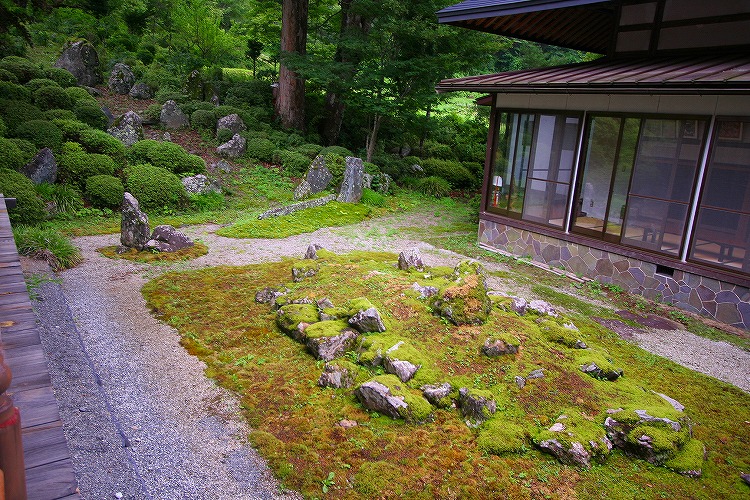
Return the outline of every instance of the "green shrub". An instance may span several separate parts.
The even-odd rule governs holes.
[[[385,197],[381,194],[371,189],[365,188],[362,194],[361,203],[372,206],[379,207],[384,206],[386,201]]]
[[[98,104],[89,104],[87,101],[79,104],[76,104],[73,110],[76,117],[79,121],[85,123],[93,128],[100,130],[106,130],[108,123],[108,119]]]
[[[52,119],[53,123],[61,129],[65,140],[77,142],[82,134],[87,131],[93,130],[90,126],[77,120],[59,119]]]
[[[324,155],[331,153],[339,155],[343,157],[349,156],[353,156],[352,152],[346,148],[339,146],[329,146],[322,149],[319,154]]]
[[[31,120],[44,119],[44,114],[39,108],[31,104],[25,102],[5,99],[0,99],[0,115],[4,120],[8,128],[8,134],[12,135],[15,131],[16,127],[23,122]]]
[[[0,116],[0,137],[4,137],[7,133],[7,127],[4,120]]]
[[[73,101],[62,87],[56,86],[45,86],[47,87],[42,87],[33,92],[33,96],[34,104],[42,110],[46,110],[58,108],[63,109],[72,109],[73,105]]]
[[[188,95],[178,90],[168,87],[163,87],[156,91],[155,95],[155,99],[160,103],[164,103],[167,101],[172,100],[179,104],[185,103],[189,99]]]
[[[79,136],[78,141],[88,153],[97,153],[110,156],[118,166],[124,166],[126,161],[126,148],[123,143],[116,138],[107,133],[100,130],[90,129],[81,132]]]
[[[185,115],[191,115],[197,110],[212,111],[213,113],[215,106],[210,102],[194,100],[181,105],[180,108]]]
[[[294,148],[294,150],[306,156],[311,159],[313,159],[322,151],[323,147],[317,144],[307,143],[301,145]]]
[[[191,115],[191,124],[193,128],[200,129],[210,130],[212,131],[216,128],[217,120],[216,116],[213,110],[196,109],[198,110],[193,111]]]
[[[265,139],[254,138],[248,140],[246,154],[249,157],[268,163],[273,162],[274,154],[276,147],[272,141]]]
[[[37,195],[32,181],[19,172],[6,168],[0,168],[0,193],[2,193],[7,197],[15,197],[17,201],[16,208],[8,211],[9,219],[13,225],[20,224],[37,224],[41,222],[45,219],[46,215],[43,202]]]
[[[4,138],[0,138],[0,165],[9,169],[17,170],[26,165],[22,152],[16,144],[12,140]]]
[[[415,186],[417,190],[425,194],[439,198],[447,196],[450,192],[451,186],[449,182],[441,177],[435,176],[428,176],[417,181]]]
[[[285,174],[291,177],[299,177],[304,175],[311,162],[310,158],[299,152],[287,150],[278,151],[278,162],[282,165]]]
[[[50,121],[57,119],[66,120],[76,120],[76,117],[73,111],[64,109],[52,109],[50,110],[44,111],[44,118]]]
[[[59,151],[63,140],[63,132],[52,122],[44,120],[30,120],[19,125],[16,129],[15,135],[20,138],[28,140],[40,149],[44,147],[48,147],[54,151]]]
[[[61,154],[58,163],[58,179],[63,182],[67,182],[75,185],[80,188],[84,187],[87,179],[95,175],[113,175],[117,166],[111,157],[100,154],[76,153]]]
[[[18,83],[18,79],[14,74],[9,71],[5,69],[0,69],[0,81],[4,81],[14,83]]]
[[[236,83],[229,88],[224,101],[227,105],[245,108],[253,106],[270,106],[272,102],[272,89],[267,81],[257,80]]]
[[[75,76],[69,71],[63,68],[52,67],[44,69],[44,75],[45,77],[54,81],[62,87],[66,88],[73,87],[77,85],[77,80]]]
[[[138,48],[136,52],[136,57],[146,66],[150,65],[153,61],[155,54],[155,48],[152,44],[151,46],[143,46]]]
[[[84,102],[96,105],[98,104],[95,98],[85,89],[81,87],[65,87],[65,92],[72,101],[76,105],[80,104]]]
[[[122,202],[124,193],[124,188],[123,184],[119,178],[108,175],[95,175],[87,179],[85,185],[85,190],[86,196],[93,206],[99,208],[118,208]]]
[[[187,153],[180,145],[169,142],[162,142],[148,139],[139,141],[129,148],[127,155],[128,159],[131,164],[150,164],[153,166],[163,168],[171,172],[182,174],[190,173],[192,174],[205,173],[206,169],[204,160],[198,156]]]
[[[79,142],[67,141],[62,144],[61,150],[61,154],[82,153],[86,152]]]
[[[422,154],[424,158],[435,158],[447,160],[455,160],[456,158],[455,154],[450,146],[435,141],[425,140],[422,149]]]
[[[161,105],[157,104],[153,104],[148,106],[146,110],[143,111],[142,117],[144,121],[148,121],[153,123],[157,123],[160,119],[161,109]]]
[[[26,83],[24,86],[27,89],[32,93],[33,93],[40,88],[48,86],[61,87],[58,83],[53,80],[46,78],[35,78]]]
[[[165,169],[148,164],[139,164],[125,168],[126,190],[136,197],[143,208],[147,210],[166,208],[175,208],[182,204],[186,196],[184,187],[179,177]]]
[[[0,69],[4,69],[15,75],[19,83],[25,83],[32,79],[42,76],[43,72],[41,71],[39,66],[24,58],[16,56],[5,56],[0,62]]]
[[[476,178],[464,167],[458,161],[445,160],[434,158],[430,158],[420,162],[428,176],[438,176],[443,178],[449,182],[452,188],[457,189],[466,189],[475,186],[481,179],[481,177]]]
[[[21,85],[5,81],[0,81],[0,99],[5,99],[29,102],[31,101],[31,91],[27,88]]]
[[[17,146],[21,152],[23,160],[23,166],[29,163],[39,151],[39,148],[35,144],[28,140],[20,138],[9,138],[8,140]]]
[[[84,206],[80,191],[75,186],[68,184],[53,184],[43,183],[36,186],[36,190],[45,202],[51,202],[55,215],[64,214],[72,214],[84,208]]]
[[[380,174],[380,169],[376,164],[368,162],[363,162],[363,169],[365,173],[369,174],[374,176]]]
[[[65,237],[53,228],[30,227],[21,225],[13,228],[13,234],[19,254],[43,259],[48,262],[55,271],[72,268],[83,260],[79,250]]]
[[[336,189],[339,187],[343,180],[343,176],[346,166],[346,161],[344,157],[335,153],[329,153],[325,155],[325,165],[326,167],[332,175],[332,179],[330,185]]]
[[[190,203],[196,211],[201,212],[214,211],[223,209],[225,205],[225,198],[221,193],[215,192],[211,192],[203,194],[192,194],[188,195]]]
[[[233,136],[233,134],[231,130],[224,128],[217,130],[216,135],[217,141],[221,144],[222,144],[230,140]]]

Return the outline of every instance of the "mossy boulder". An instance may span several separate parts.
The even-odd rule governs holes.
[[[439,408],[448,408],[452,406],[454,400],[458,398],[458,393],[449,382],[444,382],[439,384],[426,384],[420,387],[423,395],[431,404]]]
[[[305,337],[305,331],[308,325],[318,322],[319,318],[317,307],[311,304],[289,304],[281,307],[277,312],[276,321],[280,329],[298,341],[304,341]]]
[[[477,424],[485,421],[492,417],[496,410],[497,406],[493,394],[489,391],[476,389],[460,388],[458,402],[462,415]]]
[[[324,369],[318,380],[318,385],[322,387],[341,388],[348,388],[353,386],[358,380],[361,374],[366,371],[352,362],[341,359],[336,359],[326,363]]]
[[[604,461],[609,454],[613,446],[607,434],[600,424],[593,419],[587,418],[574,408],[563,412],[549,429],[542,431],[534,437],[533,441],[541,450],[552,454],[557,457],[560,462],[570,465],[576,465],[588,469],[592,460]]]
[[[486,339],[481,349],[482,354],[489,357],[495,357],[505,355],[514,355],[518,353],[521,343],[519,339],[516,336],[507,334],[503,334],[499,335],[495,335]]]
[[[404,384],[394,375],[387,374],[375,377],[359,386],[355,391],[356,396],[366,409],[387,415],[393,418],[400,418],[417,423],[429,421],[432,416],[432,406],[422,396],[419,392],[411,389]]]
[[[320,271],[320,265],[316,261],[308,259],[300,260],[295,263],[292,268],[292,277],[294,282],[300,282],[305,279],[315,276]]]
[[[701,477],[703,464],[706,457],[706,449],[704,445],[701,441],[691,438],[675,455],[674,457],[665,461],[663,465],[668,468],[688,477]]]
[[[483,277],[479,274],[467,274],[459,276],[458,280],[447,286],[443,287],[433,299],[432,304],[433,309],[440,315],[456,325],[482,325],[487,321],[493,305],[487,294],[487,290]]]
[[[320,313],[321,320],[332,320],[348,318],[349,316],[347,307],[325,307],[321,308]]]
[[[490,454],[501,455],[519,453],[525,451],[527,442],[526,431],[523,426],[508,420],[496,417],[491,419],[483,424],[479,431],[477,438],[477,445],[482,452]]]
[[[304,331],[306,338],[305,343],[308,350],[315,358],[329,361],[342,355],[353,346],[359,334],[355,329],[350,328],[346,322],[341,320],[331,320],[327,321],[322,321],[309,325]]]
[[[579,365],[579,369],[583,372],[597,379],[601,380],[614,381],[621,377],[624,373],[622,369],[617,367],[604,351],[592,349],[581,350],[581,354],[576,358]]]
[[[570,323],[566,323],[562,325],[554,321],[548,320],[542,320],[539,324],[539,329],[547,340],[569,348],[575,348],[577,349],[586,348],[586,345],[581,338],[581,332]]]

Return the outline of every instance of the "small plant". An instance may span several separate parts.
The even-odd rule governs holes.
[[[83,203],[81,199],[81,194],[75,186],[68,184],[51,184],[43,183],[36,186],[36,190],[43,199],[53,205],[53,215],[69,214],[73,214],[77,211],[83,209]]]
[[[687,323],[691,320],[690,319],[684,312],[676,310],[671,310],[668,314],[670,318],[681,323]]]
[[[385,205],[386,201],[385,197],[381,194],[377,192],[370,189],[364,189],[362,194],[361,203],[372,206],[377,207],[381,207]]]
[[[19,254],[42,259],[48,262],[53,269],[57,271],[73,267],[82,261],[80,251],[68,239],[52,228],[43,228],[19,225],[12,230]]]
[[[39,299],[38,288],[45,283],[51,283],[62,284],[62,278],[56,278],[46,274],[38,274],[34,273],[25,277],[26,287],[30,300],[34,301]]]
[[[441,177],[435,176],[430,176],[418,180],[415,187],[421,193],[439,198],[447,196],[450,192],[451,187],[449,182]]]
[[[322,488],[322,492],[325,493],[323,494],[328,493],[329,489],[335,485],[335,473],[331,471],[332,472],[329,472],[328,476],[322,480],[321,479]]]

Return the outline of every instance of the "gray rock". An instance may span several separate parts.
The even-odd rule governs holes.
[[[206,176],[202,174],[198,174],[190,177],[185,177],[181,179],[182,183],[185,188],[185,191],[189,194],[198,194],[219,193],[221,192],[221,188],[216,181],[210,179]]]
[[[312,193],[311,185],[309,184],[307,180],[303,179],[299,185],[295,189],[293,195],[293,200],[302,200],[310,196]]]
[[[153,232],[149,241],[145,244],[145,248],[161,252],[173,252],[193,246],[195,243],[184,234],[178,231],[172,225],[161,225],[154,228]]]
[[[330,336],[314,336],[313,331],[318,326],[328,322],[323,321],[309,326],[306,331],[307,339],[305,343],[308,351],[317,359],[329,361],[341,356],[351,347],[359,336],[359,332],[350,328],[343,328],[338,335]]]
[[[407,403],[393,395],[388,387],[376,381],[371,380],[362,384],[355,390],[355,394],[364,407],[372,411],[376,411],[394,418],[401,418],[399,410],[408,408]]]
[[[365,172],[363,175],[363,188],[370,189],[372,188],[372,184],[374,176]]]
[[[129,96],[133,99],[144,100],[152,99],[154,95],[152,90],[150,86],[145,83],[135,83],[132,87],[129,92]]]
[[[53,153],[50,148],[45,147],[38,152],[29,163],[22,168],[21,172],[35,184],[47,183],[52,184],[57,180],[57,164]]]
[[[189,119],[180,109],[174,100],[167,100],[162,106],[160,117],[160,124],[168,129],[177,129],[189,127]]]
[[[526,380],[524,377],[520,376],[516,376],[515,375],[514,380],[519,389],[523,389],[524,388],[526,384]]]
[[[573,347],[576,349],[587,349],[588,347],[586,343],[579,339],[577,339]]]
[[[320,245],[314,243],[309,245],[304,256],[304,259],[318,259],[317,252],[319,250],[325,249]]]
[[[246,152],[247,146],[247,140],[238,134],[235,134],[230,140],[220,145],[216,149],[216,153],[222,156],[232,158],[237,158],[241,156]]]
[[[220,99],[218,95],[214,93],[211,97],[209,101],[210,103],[216,107],[218,107],[220,104]]]
[[[423,270],[425,266],[418,248],[414,247],[400,253],[398,259],[398,269],[409,271],[412,267],[418,270]]]
[[[324,156],[317,156],[313,161],[308,169],[305,180],[310,186],[310,193],[315,194],[323,191],[328,188],[333,176],[326,166]]]
[[[275,302],[278,297],[286,295],[290,290],[283,286],[279,286],[277,287],[266,287],[256,293],[255,297],[255,301],[259,303],[265,303],[270,304]]]
[[[524,378],[529,379],[544,378],[544,370],[540,368],[541,369],[536,369],[532,371]]]
[[[141,211],[137,199],[127,192],[124,195],[121,210],[122,217],[121,224],[121,244],[126,247],[142,250],[150,238],[151,233],[147,214]]]
[[[191,99],[196,100],[203,100],[204,84],[203,79],[199,70],[195,69],[188,74],[184,88],[185,92]]]
[[[522,298],[518,297],[512,297],[511,305],[511,309],[515,312],[520,315],[524,315],[526,311],[528,304],[526,300]]]
[[[320,299],[316,300],[316,304],[319,310],[335,307],[331,300],[327,297],[325,297]]]
[[[547,430],[543,439],[536,441],[536,445],[542,450],[554,455],[559,461],[565,464],[589,468],[591,460],[595,457],[605,458],[612,449],[612,442],[603,434],[598,439],[588,441],[579,437],[573,428],[569,429],[566,423],[568,416],[560,415],[555,423]],[[598,426],[593,422],[586,426],[591,429]],[[561,437],[548,437],[557,434]],[[568,447],[563,442],[570,443]]]
[[[745,474],[741,474],[740,477],[746,484],[750,486],[750,474],[744,473]]]
[[[361,199],[362,195],[363,177],[363,162],[361,158],[351,157],[346,157],[346,164],[343,181],[339,190],[337,201],[341,202],[358,203]]]
[[[446,383],[430,385],[425,385],[420,388],[422,391],[424,397],[432,404],[439,407],[447,407],[446,399],[451,393],[453,388],[450,383]]]
[[[570,448],[566,448],[556,439],[542,440],[537,445],[539,448],[555,456],[562,463],[570,465],[576,465],[585,468],[589,468],[592,456],[585,448],[581,442],[576,441],[572,442]]]
[[[219,130],[223,129],[227,129],[231,131],[233,135],[241,132],[246,130],[246,126],[243,121],[238,114],[235,113],[222,117],[217,121],[217,136]]]
[[[212,165],[212,169],[215,171],[220,171],[226,173],[228,173],[232,171],[232,166],[226,161],[222,159]]]
[[[362,310],[353,315],[349,320],[349,324],[362,333],[377,332],[384,332],[386,328],[379,313],[375,307],[372,307],[365,310]]]
[[[319,268],[318,265],[297,265],[292,268],[292,276],[294,282],[300,282],[306,278],[314,277],[318,272]]]
[[[680,402],[662,393],[657,393],[659,392],[651,391],[653,392],[662,398],[669,403],[676,410],[680,412],[683,412],[685,408]]]
[[[424,174],[424,170],[422,166],[418,164],[413,164],[410,166],[410,170],[415,174]]]
[[[329,387],[338,389],[351,387],[355,381],[355,374],[351,373],[348,368],[339,366],[338,364],[329,362],[325,365],[324,370],[318,380],[318,385],[322,387]]]
[[[164,132],[162,139],[165,142],[170,142],[172,141],[171,134],[168,132]]]
[[[585,364],[580,367],[581,371],[595,378],[605,380],[614,381],[624,374],[621,369],[614,369],[606,370],[599,367],[595,362],[590,362],[592,363]]]
[[[132,146],[136,142],[144,138],[143,126],[141,117],[133,111],[127,111],[124,115],[113,121],[112,126],[106,130],[109,134],[117,138],[127,146]]]
[[[489,357],[495,357],[503,355],[512,355],[517,354],[520,344],[513,344],[500,339],[488,338],[484,343],[481,349],[481,353]]]
[[[271,209],[263,213],[258,216],[259,219],[264,219],[277,216],[288,215],[297,211],[305,209],[324,205],[336,199],[336,195],[334,194],[329,195],[284,206],[277,208]]]
[[[558,314],[552,305],[545,301],[541,300],[533,300],[527,304],[527,310],[530,310],[540,315],[546,315],[557,318]]]
[[[392,176],[382,172],[375,176],[372,183],[372,189],[373,189],[382,194],[389,194],[392,181]]]
[[[114,122],[116,118],[115,118],[110,109],[106,106],[101,106],[101,109],[104,114],[108,120],[107,127],[110,127]]]
[[[480,423],[491,417],[496,412],[496,403],[493,399],[488,399],[482,396],[474,394],[467,388],[459,388],[459,398],[458,402],[463,416],[470,419],[476,423]]]
[[[121,63],[116,63],[111,71],[108,83],[110,90],[118,94],[124,95],[129,93],[135,83],[135,77],[131,69],[128,65]]]
[[[383,365],[386,372],[395,375],[403,382],[409,381],[421,367],[421,365],[415,365],[407,361],[391,358],[386,356],[383,361]]]
[[[439,290],[435,287],[429,286],[421,286],[416,282],[412,284],[411,288],[420,293],[419,299],[422,299],[431,297],[437,294]]]
[[[99,72],[99,60],[98,55],[93,45],[86,41],[81,40],[66,45],[63,49],[62,53],[55,63],[55,67],[66,69],[76,77],[78,85],[92,87],[98,84],[101,80]]]

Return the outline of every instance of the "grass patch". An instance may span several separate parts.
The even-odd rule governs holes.
[[[207,364],[206,374],[241,398],[244,415],[255,430],[250,438],[281,480],[310,499],[324,494],[331,498],[370,498],[374,495],[416,498],[490,497],[500,492],[506,498],[663,498],[740,498],[747,492],[738,475],[750,468],[746,423],[750,418],[750,396],[734,387],[696,373],[625,342],[599,325],[576,318],[582,340],[626,372],[617,382],[600,381],[579,372],[579,352],[548,339],[532,315],[521,317],[495,306],[486,325],[456,327],[443,321],[409,288],[415,280],[422,285],[445,286],[445,277],[426,279],[423,273],[397,271],[393,254],[358,252],[339,256],[326,252],[318,259],[319,273],[296,284],[291,279],[292,259],[260,265],[212,268],[164,274],[144,286],[143,293],[150,307],[181,334],[183,345]],[[513,422],[512,444],[497,443],[482,429],[469,428],[455,408],[432,408],[433,421],[419,425],[365,411],[350,390],[321,389],[316,382],[323,368],[301,345],[278,329],[272,307],[255,302],[255,293],[266,286],[286,285],[294,297],[329,298],[335,306],[344,307],[351,298],[366,297],[380,312],[389,331],[366,336],[368,340],[402,340],[427,359],[431,379],[492,395],[498,404],[494,420]],[[693,433],[710,451],[700,479],[691,479],[614,451],[604,463],[586,471],[556,463],[533,447],[531,437],[550,426],[563,410],[574,410],[601,423],[608,408],[642,405],[661,408],[667,405],[650,390],[668,394],[683,403],[694,424]],[[518,354],[489,359],[479,353],[486,337],[507,334],[519,338],[522,346]],[[513,379],[538,368],[544,368],[545,378],[530,380],[521,391]],[[370,379],[382,374],[382,367],[359,367]],[[403,388],[415,392],[424,381],[416,377]],[[344,419],[357,421],[357,426],[345,429],[337,424]],[[356,362],[356,351],[345,358]]]
[[[291,214],[267,219],[239,222],[228,228],[223,228],[216,232],[222,236],[238,238],[285,238],[293,235],[312,232],[324,227],[343,226],[360,222],[369,216],[371,211],[369,207],[363,205],[338,202],[334,201],[322,206],[305,209]]]
[[[73,267],[80,263],[82,259],[79,249],[72,244],[69,239],[56,230],[49,228],[26,226],[18,226],[13,228],[13,234],[17,249],[19,254],[44,260],[49,263],[52,268],[57,271]]]
[[[123,253],[118,253],[119,246],[109,246],[97,249],[97,251],[106,257],[114,259],[121,259],[145,263],[160,262],[170,262],[186,260],[190,260],[208,254],[208,247],[200,242],[195,242],[193,246],[181,249],[174,252],[139,251],[134,248],[129,249]]]

